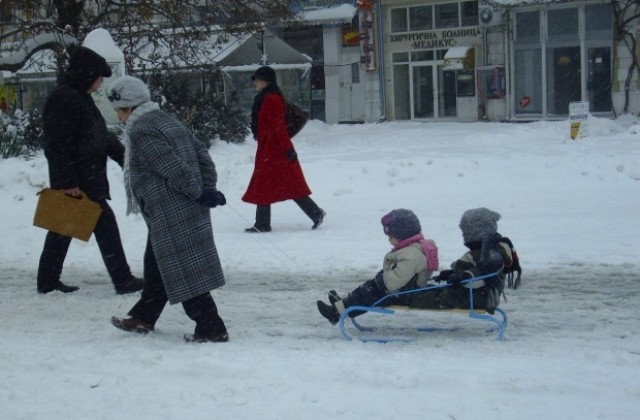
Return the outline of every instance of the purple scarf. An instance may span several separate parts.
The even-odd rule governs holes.
[[[392,251],[396,251],[406,247],[414,243],[419,242],[421,246],[423,254],[427,257],[427,271],[438,271],[439,267],[438,253],[438,249],[434,241],[430,239],[426,240],[422,234],[423,233],[419,233],[410,237],[400,241],[393,247]]]

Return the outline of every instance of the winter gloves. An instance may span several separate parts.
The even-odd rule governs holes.
[[[213,208],[219,205],[222,206],[226,204],[226,199],[222,192],[205,188],[204,188],[200,196],[196,201],[197,202],[202,205]]]
[[[451,285],[456,286],[460,285],[463,281],[472,278],[472,273],[467,271],[461,272],[455,272],[452,270],[442,270],[438,275],[432,278],[435,282],[439,283],[444,281]]]

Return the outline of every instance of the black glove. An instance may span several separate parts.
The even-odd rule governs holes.
[[[450,277],[453,272],[454,271],[449,269],[447,270],[443,270],[436,276],[432,278],[432,280],[438,283],[442,282],[443,281],[447,281]]]
[[[451,274],[447,280],[447,283],[455,287],[460,285],[464,280],[472,278],[472,274],[466,271],[464,272],[455,272]]]
[[[211,208],[215,207],[219,205],[221,206],[226,204],[226,198],[222,192],[205,188],[202,192],[199,198],[196,200],[198,203]]]
[[[286,151],[286,153],[287,159],[292,162],[294,162],[298,160],[297,154],[295,150],[296,149],[290,149]]]

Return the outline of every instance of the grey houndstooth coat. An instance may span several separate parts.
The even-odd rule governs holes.
[[[169,302],[175,304],[203,294],[224,285],[225,281],[214,240],[209,208],[196,202],[204,187],[216,190],[217,175],[215,166],[205,146],[194,138],[185,126],[172,116],[160,110],[154,110],[141,116],[128,128],[130,139],[130,166],[129,173],[132,193],[148,226],[150,242],[158,264]]]

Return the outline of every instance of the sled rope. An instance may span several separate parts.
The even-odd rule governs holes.
[[[303,272],[306,270],[292,258],[285,251],[269,238],[261,232],[254,236],[257,236],[262,238],[277,250],[290,262]],[[228,208],[245,223],[251,224],[252,222],[246,218],[228,203],[224,207],[219,207],[224,213],[226,208]],[[280,264],[285,265],[286,261],[282,260],[277,254],[267,247],[264,243],[260,243],[261,247],[277,260]],[[298,280],[305,284],[310,290],[316,292],[322,290],[318,281],[315,288],[307,281],[299,277]]]

